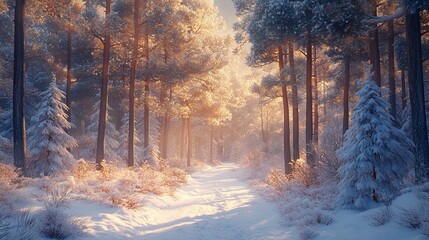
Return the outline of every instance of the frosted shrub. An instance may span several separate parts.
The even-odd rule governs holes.
[[[317,231],[310,227],[304,227],[300,230],[299,234],[301,239],[304,240],[309,240],[314,238],[318,236],[319,235]]]
[[[1,215],[0,220],[0,239],[4,239],[6,240],[10,239],[25,240],[36,239],[37,232],[36,225],[36,219],[29,214],[29,213],[25,211],[23,212],[16,212],[10,215]]]
[[[48,207],[56,207],[56,208],[65,206],[70,202],[72,190],[69,185],[63,184],[57,184],[52,187],[47,189],[45,193],[46,194],[45,205]]]
[[[72,171],[72,175],[79,180],[87,178],[92,175],[91,174],[92,172],[95,167],[95,165],[88,164],[85,160],[81,159],[77,161]]]
[[[401,212],[399,215],[398,224],[404,227],[412,229],[416,229],[421,228],[423,221],[421,214],[421,209],[419,208],[414,208],[408,209],[400,208],[400,212]]]
[[[40,225],[42,235],[47,238],[60,239],[75,238],[80,236],[85,233],[85,225],[83,219],[73,219],[68,216],[59,208],[47,207],[41,214],[40,221],[41,227]]]
[[[284,189],[284,187],[288,180],[287,176],[285,176],[285,174],[282,170],[278,169],[271,169],[269,173],[265,182],[275,190],[277,194],[281,193]]]
[[[377,212],[370,216],[371,225],[376,227],[379,226],[385,225],[387,223],[392,219],[392,213],[391,209],[387,206],[384,206],[384,207],[377,211]]]
[[[125,168],[114,163],[110,164],[102,163],[103,167],[101,171],[97,171],[94,164],[89,164],[83,160],[79,160],[72,171],[73,176],[70,178],[75,180],[70,183],[74,188],[75,193],[80,197],[92,200],[99,203],[131,209],[139,209],[142,205],[142,198],[140,194],[171,194],[177,187],[186,182],[187,178],[187,174],[182,170],[177,168],[173,168],[162,162],[159,166],[155,167],[145,164],[139,167],[129,168]]]
[[[297,180],[305,186],[308,187],[316,185],[317,181],[317,175],[313,166],[309,165],[304,159],[299,159],[295,161],[292,161],[292,178]]]

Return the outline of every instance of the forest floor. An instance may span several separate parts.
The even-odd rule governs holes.
[[[67,212],[74,216],[81,217],[88,219],[88,229],[85,239],[124,239],[189,240],[241,240],[298,239],[293,228],[283,226],[278,208],[274,202],[270,202],[255,193],[246,181],[246,172],[233,163],[226,163],[221,165],[207,168],[191,175],[188,184],[178,189],[173,196],[150,196],[146,199],[143,207],[135,210],[129,210],[113,207],[108,207],[85,201],[72,202]]]

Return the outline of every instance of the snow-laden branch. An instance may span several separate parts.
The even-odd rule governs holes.
[[[406,9],[402,8],[397,12],[393,14],[384,16],[376,17],[373,18],[367,21],[367,23],[372,24],[376,24],[383,23],[394,20],[401,17],[405,16],[406,12],[407,13]]]

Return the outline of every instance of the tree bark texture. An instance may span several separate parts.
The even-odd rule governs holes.
[[[290,175],[291,171],[291,159],[290,136],[290,131],[289,114],[289,110],[288,95],[285,81],[284,72],[284,67],[285,69],[283,54],[283,49],[281,45],[279,45],[278,48],[279,65],[280,79],[282,83],[282,90],[283,110],[284,122],[283,126],[284,134],[283,132],[284,140],[284,155],[285,173]]]
[[[415,146],[415,157],[416,161],[415,166],[415,171],[417,183],[423,183],[429,180],[429,150],[427,132],[426,117],[424,93],[423,71],[422,60],[421,35],[420,34],[420,18],[419,11],[409,13],[405,15],[406,23],[406,35],[408,58],[408,70],[409,92],[411,108],[412,124],[413,138]]]
[[[290,76],[291,80],[292,90],[292,103],[293,125],[293,151],[292,156],[293,160],[295,160],[299,159],[299,111],[298,100],[297,79],[295,69],[294,49],[293,44],[289,44],[289,62],[291,70]]]
[[[14,164],[16,168],[20,169],[25,176],[27,175],[26,150],[26,137],[25,114],[25,77],[24,60],[25,56],[24,43],[25,36],[24,29],[25,7],[25,0],[16,0],[15,11],[14,54],[14,63],[13,86],[13,126],[14,148]]]
[[[96,159],[97,169],[102,170],[102,162],[105,158],[105,145],[106,133],[107,111],[108,94],[109,82],[109,75],[110,55],[111,41],[110,30],[110,26],[108,20],[106,20],[105,27],[105,35],[103,43],[103,64],[102,71],[101,92],[100,107],[99,120],[98,131],[97,144]],[[108,19],[110,15],[111,9],[111,0],[106,0],[106,19]]]

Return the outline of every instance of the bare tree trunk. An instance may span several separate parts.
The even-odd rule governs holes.
[[[407,98],[406,93],[406,80],[405,71],[403,70],[401,70],[401,94],[402,110],[406,109],[405,108],[407,103],[406,96]]]
[[[67,64],[66,83],[66,104],[68,108],[66,112],[67,116],[67,120],[71,123],[71,89],[72,81],[71,77],[72,47],[72,35],[70,25],[67,32]],[[68,133],[69,132],[69,128],[64,130]]]
[[[317,49],[314,45],[314,70],[313,77],[314,75],[313,81],[314,87],[313,85],[314,95],[314,117],[313,138],[313,142],[317,144],[318,143],[319,129],[319,107],[318,86],[317,67]]]
[[[374,73],[374,80],[378,86],[381,86],[381,72],[380,59],[379,44],[379,40],[377,24],[373,24],[373,31],[372,29],[369,33],[369,54],[370,62],[372,66]],[[369,0],[370,14],[373,16],[377,16],[377,0]]]
[[[346,54],[344,61],[344,68],[345,66],[344,75],[344,83],[343,102],[343,135],[348,130],[349,126],[349,102],[350,82],[350,56]]]
[[[394,28],[394,24],[393,20],[388,22],[388,51],[389,73],[389,88],[390,92],[389,93],[390,113],[392,117],[396,120],[397,119],[396,100],[396,95],[395,74],[395,60],[394,45],[395,37]]]
[[[185,139],[185,124],[186,126],[185,118],[182,118],[181,130],[180,143],[180,159],[184,159],[184,155]]]
[[[187,120],[187,124],[188,140],[187,158],[187,166],[189,167],[191,166],[192,148],[192,136],[191,121],[191,117],[189,116]]]
[[[24,176],[27,176],[26,149],[26,137],[25,114],[25,79],[24,60],[25,56],[24,43],[25,36],[24,29],[25,7],[25,0],[16,0],[15,9],[15,20],[14,43],[14,68],[13,91],[13,125],[14,147],[14,163],[15,167],[21,170]]]
[[[213,163],[213,143],[214,139],[213,132],[213,125],[211,125],[210,128],[210,158],[209,162],[212,163]]]
[[[136,70],[138,58],[138,54],[140,31],[140,0],[134,0],[134,34],[133,51],[133,55],[131,65],[130,85],[129,94],[129,114],[128,149],[128,159],[127,163],[128,167],[133,167],[135,163],[134,154],[134,148],[135,116],[135,88]]]
[[[284,140],[284,155],[285,173],[290,175],[291,171],[291,164],[290,166],[291,160],[290,136],[289,115],[289,110],[288,95],[285,81],[284,74],[283,72],[285,67],[284,62],[283,53],[283,49],[281,45],[279,45],[278,48],[279,65],[280,79],[282,83],[282,91],[283,109],[284,123],[283,128],[284,134],[283,132]]]
[[[422,55],[420,28],[420,19],[419,10],[414,11],[405,15],[406,25],[406,35],[408,55],[408,70],[409,92],[411,107],[412,122],[413,138],[415,146],[415,156],[416,160],[415,167],[416,177],[417,183],[423,183],[429,180],[429,149],[427,132],[426,117],[424,91]]]
[[[168,104],[165,112],[164,115],[164,123],[163,140],[162,138],[163,144],[163,153],[162,158],[164,159],[168,159],[168,150],[169,142],[170,124],[170,107]],[[170,102],[172,98],[172,87],[173,86],[169,85],[169,96],[168,98]]]
[[[292,158],[295,160],[299,159],[299,113],[298,98],[297,81],[295,69],[295,65],[294,52],[293,44],[289,44],[289,62],[291,70],[290,76],[291,80],[292,90],[292,102],[293,124],[293,149]]]
[[[101,170],[102,168],[101,162],[105,159],[105,144],[106,132],[107,110],[109,78],[110,51],[111,44],[110,25],[108,19],[110,15],[111,9],[111,0],[106,0],[106,17],[105,28],[106,28],[104,41],[103,44],[103,60],[102,75],[101,90],[100,109],[98,131],[97,144],[96,159],[97,169]]]
[[[312,106],[313,108],[312,101],[312,68],[313,63],[312,54],[312,45],[311,34],[309,31],[308,35],[308,39],[306,53],[307,64],[306,65],[306,148],[307,162],[311,164],[315,164],[312,154],[313,132],[313,125]]]
[[[264,121],[263,110],[263,106],[260,104],[259,108],[260,112],[260,116],[261,128],[261,132],[262,140],[265,146],[266,145],[268,144],[266,136],[266,132],[264,131],[266,131],[264,127]]]
[[[149,105],[148,100],[150,91],[149,86],[149,77],[145,75],[144,82],[144,133],[143,146],[145,151],[147,151],[149,147]],[[146,27],[145,30],[145,35],[144,33],[145,41],[144,47],[146,62],[146,69],[150,68],[149,67],[150,54],[149,51],[149,36],[148,27]],[[145,11],[148,7],[148,1],[144,0],[144,5]],[[150,156],[145,156],[145,161],[148,157]]]

